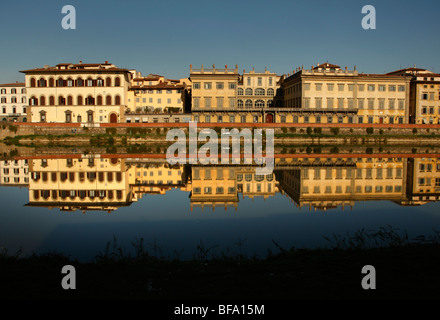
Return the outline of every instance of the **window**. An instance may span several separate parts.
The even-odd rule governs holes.
[[[200,89],[200,82],[194,82],[193,85],[193,89]]]
[[[217,106],[218,108],[222,108],[223,106],[223,98],[217,98]]]
[[[230,108],[234,108],[235,106],[235,98],[229,98],[229,106]]]
[[[245,95],[249,96],[253,94],[253,90],[251,88],[247,88],[245,91]]]
[[[217,82],[216,85],[216,89],[221,90],[225,89],[224,88],[224,83],[222,82]]]
[[[199,108],[200,106],[200,97],[194,97],[193,100],[193,104],[195,105],[192,105],[196,108]],[[151,97],[150,99],[152,99]],[[150,102],[152,102],[151,100]]]
[[[398,87],[398,91],[400,92],[404,92],[405,90],[405,86],[401,85],[399,86]]]
[[[322,84],[321,83],[317,83],[315,84],[316,88],[317,91],[321,91],[322,89]]]
[[[264,107],[265,104],[263,100],[257,100],[255,103],[255,107]]]
[[[270,96],[274,96],[274,89],[270,88],[268,89],[267,90],[267,95]]]
[[[370,84],[369,86],[368,84],[367,90],[370,91],[375,91],[375,85]]]
[[[239,95],[243,95],[243,89],[242,88],[238,88],[237,93]]]
[[[327,98],[327,108],[331,109],[332,107],[333,109],[333,100],[335,99],[331,98]]]
[[[365,85],[363,84],[359,84],[358,87],[359,92],[360,91],[364,91],[364,89]]]
[[[380,92],[385,92],[386,90],[386,86],[384,85],[380,85],[379,84],[378,89]]]
[[[304,86],[304,90],[310,90],[310,83],[305,83]]]
[[[388,89],[390,92],[395,92],[396,90],[396,86],[394,85],[390,85],[389,84]]]
[[[318,108],[322,108],[322,98],[315,98],[315,107]]]
[[[327,84],[328,90],[329,91],[333,91],[334,85],[335,84]]]
[[[338,91],[344,91],[344,89],[345,85],[343,84],[338,84]]]
[[[229,88],[230,90],[234,90],[236,88],[236,84],[234,83],[229,83]]]
[[[246,99],[245,105],[247,108],[251,108],[253,105],[252,100],[248,99],[247,101]]]
[[[368,101],[368,108],[370,109],[374,109],[374,98],[369,98]]]
[[[211,98],[206,98],[204,99],[205,103],[205,107],[207,108],[210,108],[211,106]]]
[[[344,106],[344,99],[342,98],[338,98],[338,108],[342,109]]]
[[[204,83],[204,88],[205,90],[209,90],[212,89],[212,83],[208,82]]]
[[[352,84],[348,84],[348,87],[349,91],[354,91],[354,85]]]
[[[257,88],[255,91],[255,95],[260,95],[258,96],[265,95],[265,90],[261,88]]]
[[[257,85],[260,86],[262,86],[262,77],[258,77],[258,81],[257,79],[258,83]]]

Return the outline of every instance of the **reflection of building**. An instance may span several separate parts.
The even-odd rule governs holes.
[[[27,122],[27,103],[25,83],[16,83],[4,84],[0,84],[0,105],[1,109],[0,117],[2,122]]]
[[[186,79],[175,80],[167,79],[162,76],[151,74],[142,78],[140,74],[136,74],[132,81],[128,93],[128,107],[126,117],[126,122],[180,122],[181,118],[176,114],[181,114],[190,110],[187,102],[188,96],[187,88],[190,80]]]
[[[163,195],[168,191],[175,188],[185,188],[186,172],[186,166],[176,165],[173,166],[166,163],[154,163],[139,161],[127,161],[127,165],[128,179],[131,190],[135,194],[137,199],[142,198],[143,194],[159,194]]]
[[[6,186],[28,186],[29,182],[29,175],[28,160],[0,160],[0,184]]]
[[[82,157],[80,158],[54,159],[41,159],[29,161],[30,180],[29,185],[29,205],[34,206],[57,207],[63,210],[69,211],[80,210],[102,210],[111,211],[123,206],[129,206],[133,199],[133,195],[129,189],[124,160],[114,158],[110,159],[106,158]]]
[[[406,198],[406,162],[399,158],[378,159],[374,158],[361,158],[357,159],[335,159],[331,161],[316,159],[312,160],[309,164],[303,163],[301,169],[287,170],[278,173],[277,177],[280,181],[281,189],[300,206],[306,206],[324,210],[341,206],[353,206],[356,201],[382,200],[401,201]]]
[[[80,64],[62,63],[53,67],[45,66],[41,68],[22,71],[25,75],[28,100],[30,108],[29,117],[32,122],[75,123],[91,124],[96,123],[123,122],[127,99],[126,95],[131,75],[128,70],[118,68],[109,62],[93,64],[83,64],[80,60]]]
[[[427,124],[440,124],[440,74],[436,74],[428,70],[414,67],[415,68],[408,68],[389,73],[393,75],[403,75],[412,77],[411,83],[410,106],[409,112],[410,122],[408,123]]]
[[[408,204],[414,205],[418,205],[433,201],[440,201],[440,158],[426,158],[420,158],[408,159],[408,184],[407,188]]]
[[[284,106],[296,109],[275,122],[300,123],[350,123],[393,124],[408,123],[409,97],[410,88],[409,83],[411,77],[389,74],[366,74],[360,73],[356,70],[342,70],[339,66],[325,63],[307,70],[300,68],[293,74],[285,79],[283,83],[284,99]]]
[[[287,196],[299,207],[313,208],[323,210],[340,207],[353,207],[358,201],[392,201],[401,205],[419,205],[440,200],[440,160],[436,158],[416,158],[412,159],[387,157],[383,158],[304,158],[276,159],[274,174],[264,175],[256,175],[254,165],[170,165],[161,160],[134,158],[119,159],[96,156],[79,156],[74,158],[60,159],[0,160],[0,176],[3,186],[29,186],[29,205],[56,208],[67,211],[82,210],[101,210],[110,211],[140,200],[146,195],[165,195],[168,191],[175,190],[189,192],[191,211],[194,207],[229,208],[237,209],[240,197],[252,199],[259,197],[265,199],[275,196],[278,192]]]
[[[252,199],[255,197],[261,197],[266,198],[274,195],[278,191],[275,179],[273,174],[267,175],[255,175],[255,167],[229,166],[193,166],[191,178],[192,186],[192,190],[190,198],[191,204],[191,208],[196,207],[202,207],[202,210],[205,206],[220,207],[236,207],[239,200],[239,193]]]

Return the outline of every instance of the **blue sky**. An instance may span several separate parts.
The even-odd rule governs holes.
[[[362,73],[383,73],[414,65],[440,72],[439,52],[440,48],[438,21],[439,1],[384,0],[380,1],[358,0],[245,1],[241,0],[203,1],[151,1],[129,0],[125,1],[69,0],[17,1],[3,0],[0,15],[2,42],[0,53],[0,83],[22,81],[24,77],[19,70],[81,60],[86,63],[99,62],[107,60],[121,67],[137,69],[144,74],[154,73],[176,78],[189,76],[189,64],[195,67],[215,65],[219,67],[238,65],[241,73],[243,69],[270,70],[279,74],[287,73],[302,65],[307,68],[319,62],[328,62],[352,69],[355,64]],[[65,30],[61,28],[62,7],[69,4],[76,7],[76,30]],[[362,7],[369,4],[376,8],[376,30],[365,30],[361,28]]]

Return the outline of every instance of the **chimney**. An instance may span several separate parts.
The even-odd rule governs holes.
[[[82,60],[81,61],[80,59],[79,64],[82,64]]]
[[[108,61],[105,61],[105,64],[108,64]]]

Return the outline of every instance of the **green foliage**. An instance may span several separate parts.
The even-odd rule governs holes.
[[[308,135],[311,135],[312,133],[312,128],[311,127],[307,127],[306,131]]]
[[[373,134],[374,132],[374,128],[370,127],[369,126],[366,130],[367,134]]]

